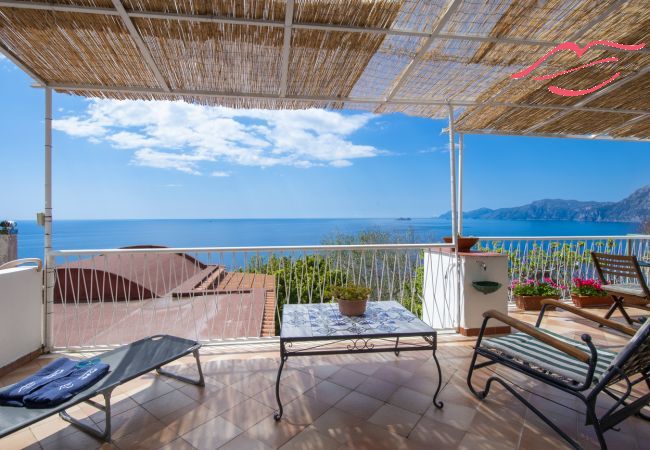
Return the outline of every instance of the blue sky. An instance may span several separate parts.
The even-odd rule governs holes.
[[[302,111],[298,112],[238,111],[183,104],[95,101],[54,94],[54,213],[56,219],[157,218],[361,217],[431,217],[449,210],[449,165],[446,135],[440,133],[446,122],[398,115],[375,116],[357,112]],[[584,200],[619,200],[649,181],[650,144],[486,136],[465,136],[465,208],[517,206],[540,198],[562,198]],[[29,87],[32,80],[5,59],[0,59],[0,150],[3,190],[0,218],[31,219],[42,209],[43,187],[43,91]]]

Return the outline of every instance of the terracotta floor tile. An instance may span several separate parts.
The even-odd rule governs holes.
[[[195,447],[194,447],[182,438],[178,438],[159,448],[158,450],[195,450]]]
[[[244,401],[238,404],[221,414],[221,417],[236,425],[243,430],[247,430],[265,418],[273,414],[274,410],[271,408],[251,398]]]
[[[419,420],[420,416],[393,405],[385,404],[376,411],[368,420],[371,423],[385,427],[390,431],[407,437],[410,432],[415,426]]]
[[[287,383],[287,385],[299,392],[303,393],[318,384],[323,380],[313,375],[313,374],[301,371],[297,371],[292,374],[282,379],[282,383]],[[274,379],[273,385],[275,385],[275,381]]]
[[[285,420],[275,421],[273,417],[269,416],[250,428],[246,433],[247,436],[258,441],[259,441],[272,448],[279,448],[304,429],[305,425],[299,425],[293,424]]]
[[[146,437],[149,431],[151,426],[156,425],[159,429],[163,429],[166,426],[143,408],[139,405],[138,407],[130,409],[122,413],[112,416],[112,435],[114,439],[118,439],[123,436],[134,433],[141,433],[142,437]]]
[[[448,402],[472,408],[477,408],[480,402],[480,400],[472,394],[466,384],[460,386],[450,383],[445,386],[441,389],[438,399],[444,403]],[[410,383],[408,387],[411,387]]]
[[[259,373],[255,373],[250,376],[230,385],[232,388],[236,389],[245,394],[249,396],[254,396],[262,391],[275,384],[275,381],[272,380]]]
[[[0,439],[0,447],[4,450],[13,450],[26,449],[35,450],[40,448],[38,441],[30,429],[23,429],[3,438]]]
[[[161,418],[161,421],[168,427],[172,429],[180,436],[210,420],[218,416],[218,412],[210,409],[203,405],[198,405],[192,404],[182,408],[181,408],[168,415]]]
[[[221,417],[216,417],[183,435],[182,438],[190,444],[199,450],[206,449],[215,449],[222,446],[243,432],[244,431]]]
[[[276,396],[275,385],[273,385],[255,396],[256,400],[275,410],[278,408]],[[287,384],[281,383],[280,386],[280,398],[283,405],[285,405],[302,395],[302,393],[294,389]]]
[[[312,397],[318,400],[332,405],[336,403],[350,392],[350,389],[344,387],[326,380],[316,385],[310,390],[306,391],[304,395]]]
[[[384,450],[405,449],[408,443],[407,439],[395,433],[390,432],[386,428],[367,422],[363,422],[360,426],[353,428],[347,436],[346,443],[347,446],[354,449],[373,450]],[[421,446],[417,444],[415,450],[420,450]]]
[[[158,379],[148,380],[137,379],[125,384],[126,390],[124,393],[130,396],[132,400],[140,404],[153,400],[174,390],[174,388],[167,383]],[[117,387],[115,393],[120,393]]]
[[[305,429],[298,434],[281,447],[281,450],[303,450],[307,449],[312,450],[329,450],[338,448],[340,444],[335,440],[328,436],[319,432],[316,428],[312,426]]]
[[[209,393],[206,397],[202,399],[201,404],[210,409],[211,409],[220,414],[230,409],[236,405],[248,399],[249,397],[237,390],[229,386],[218,391]]]
[[[388,403],[397,406],[414,413],[422,415],[432,404],[433,400],[432,396],[429,396],[416,391],[404,386],[402,386],[395,391],[388,400]]]
[[[149,449],[161,447],[175,440],[179,437],[178,433],[173,429],[162,424],[151,424],[133,433],[127,434],[114,440],[115,444],[120,448],[129,449]]]
[[[73,426],[59,417],[57,414],[46,419],[31,426],[30,429],[37,440],[41,441],[55,434],[60,437],[78,430]],[[87,418],[80,420],[87,425],[97,428],[92,420]]]
[[[78,430],[71,433],[57,433],[47,438],[40,441],[41,448],[45,450],[55,449],[78,450],[88,450],[101,448],[104,443],[88,434]]]
[[[463,438],[458,447],[458,450],[515,450],[517,449],[516,445],[506,442],[501,441],[492,437],[470,433],[466,433]]]
[[[206,386],[200,386],[184,383],[186,384],[178,389],[178,390],[189,397],[200,403],[211,398],[215,393],[228,386],[221,384],[219,385],[206,383]]]
[[[449,449],[456,449],[462,440],[466,432],[457,428],[423,417],[409,434],[408,439],[409,443],[421,444],[433,448],[442,450]]]
[[[505,409],[479,410],[477,409],[469,426],[464,429],[479,436],[484,436],[489,438],[504,445],[512,446],[516,446],[519,441],[523,427],[524,417],[517,413],[512,413]],[[467,419],[460,415],[452,419],[451,424],[459,423],[459,427],[465,425]],[[452,409],[447,410],[452,412]]]
[[[197,406],[200,404],[178,390],[175,390],[143,404],[141,405],[155,417],[159,419],[172,413],[177,410],[192,405]]]
[[[400,385],[404,384],[413,377],[413,373],[398,367],[390,366],[383,366],[377,370],[373,376],[376,378],[389,382],[396,385]]]
[[[257,440],[252,438],[246,434],[241,434],[223,446],[218,449],[221,450],[272,450],[272,448],[265,444]]]
[[[312,425],[317,428],[322,434],[325,434],[343,444],[348,443],[350,434],[358,430],[365,421],[360,418],[335,407],[332,407],[315,421]]]
[[[284,420],[295,425],[302,425],[307,426],[311,424],[332,406],[328,404],[309,396],[300,396],[286,405],[285,404],[282,420]]]
[[[476,408],[468,407],[448,402],[440,409],[431,404],[425,413],[425,417],[444,424],[466,431],[470,430],[476,413]]]
[[[530,421],[526,421],[522,430],[522,433],[519,442],[519,449],[541,450],[556,449],[561,450],[573,448],[557,434],[554,431],[544,424],[540,424]],[[576,439],[576,430],[574,426],[573,432],[568,434],[574,439]]]
[[[395,384],[377,378],[373,376],[368,378],[357,387],[356,391],[367,395],[386,402],[397,389],[399,387]]]
[[[353,391],[336,404],[336,407],[348,413],[364,419],[370,418],[384,403],[384,402],[356,391]]]
[[[342,368],[327,379],[329,381],[349,389],[354,389],[367,379],[367,376],[358,372],[356,372],[346,368]]]
[[[130,397],[125,394],[111,395],[111,414],[116,415],[138,406],[139,404]],[[87,414],[89,414],[90,418],[96,423],[104,423],[106,416],[104,412],[99,410],[88,404],[83,403],[78,406]],[[94,400],[103,405],[103,397],[96,397]]]
[[[346,366],[347,369],[363,374],[367,376],[372,376],[381,366],[382,368],[382,363],[376,362],[367,362],[369,363],[364,363],[350,364]]]
[[[331,376],[338,371],[341,367],[337,365],[325,364],[317,364],[304,367],[303,372],[310,373],[316,377],[321,379],[325,379]]]

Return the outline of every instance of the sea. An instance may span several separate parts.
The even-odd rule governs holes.
[[[451,224],[449,220],[430,218],[384,218],[342,219],[220,219],[118,220],[54,220],[53,225],[53,248],[59,250],[94,249],[116,248],[137,245],[156,245],[172,247],[231,247],[254,246],[314,245],[333,242],[339,236],[354,236],[364,232],[383,232],[403,241],[425,243],[440,242],[442,237],[450,234]],[[639,232],[639,223],[609,223],[597,222],[480,220],[464,220],[462,233],[467,236],[599,236],[622,235]],[[34,221],[18,221],[18,258],[43,257],[43,229]]]

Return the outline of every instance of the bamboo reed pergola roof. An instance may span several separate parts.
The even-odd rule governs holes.
[[[650,141],[650,50],[625,51],[599,46],[591,49],[580,60],[573,52],[561,51],[544,62],[544,73],[552,73],[615,55],[619,62],[595,65],[553,80],[511,79],[511,75],[526,68],[556,45],[569,40],[584,45],[597,39],[627,44],[650,43],[650,9],[646,0],[427,0],[88,0],[12,1],[0,0],[0,50],[40,84],[64,93],[93,97],[124,99],[180,99],[203,104],[245,108],[295,109],[312,107],[358,109],[380,113],[397,112],[432,118],[446,118],[450,103],[456,112],[455,130],[465,133],[508,134]],[[583,89],[596,85],[616,72],[621,74],[612,83],[592,94],[574,97],[559,96],[548,91],[550,85],[561,82],[567,89]]]

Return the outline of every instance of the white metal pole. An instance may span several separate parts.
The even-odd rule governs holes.
[[[54,286],[55,278],[54,258],[52,254],[52,89],[46,86],[45,91],[45,155],[44,153],[45,164],[44,183],[45,181],[44,214],[44,248],[45,270],[45,280],[44,292],[45,306],[44,311],[45,315],[44,320],[44,349],[46,352],[51,350],[53,342],[53,334],[52,317]]]
[[[458,214],[457,199],[458,187],[456,181],[457,168],[456,167],[456,154],[454,132],[454,116],[453,105],[449,104],[449,142],[450,164],[451,205],[452,233],[455,250],[455,295],[456,317],[456,329],[459,333],[461,325],[461,275],[460,258],[458,254]]]
[[[459,235],[463,236],[463,192],[464,152],[464,135],[461,133],[459,133],[458,164],[458,196],[457,200],[458,204],[458,220],[457,224],[458,230]]]
[[[450,163],[451,202],[451,208],[452,230],[453,243],[457,244],[458,228],[458,209],[457,204],[456,161],[456,156],[454,132],[454,116],[453,105],[449,104],[448,106],[449,110],[449,141]]]

